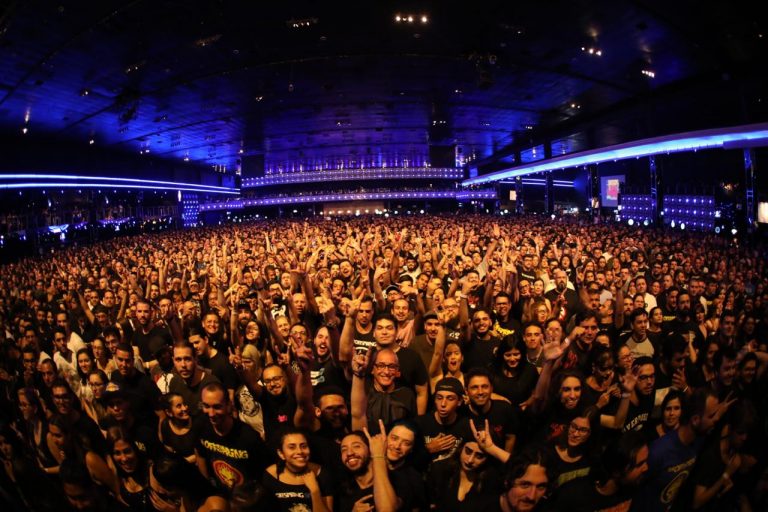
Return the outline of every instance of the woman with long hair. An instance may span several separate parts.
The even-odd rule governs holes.
[[[589,406],[575,415],[567,427],[551,446],[552,462],[553,487],[557,488],[570,481],[587,476],[594,462],[593,446],[600,440],[600,410],[594,406]]]
[[[529,400],[535,388],[539,375],[537,370],[526,358],[526,345],[517,333],[513,333],[504,337],[498,347],[492,368],[493,382],[493,388],[495,393],[507,399],[513,404],[523,407]]]
[[[65,459],[74,461],[85,465],[94,483],[102,486],[118,499],[120,495],[120,486],[117,478],[106,462],[106,454],[97,452],[86,435],[82,435],[74,429],[73,425],[66,417],[56,413],[50,420],[47,440],[49,449],[60,466]]]
[[[501,479],[489,459],[490,455],[484,450],[476,440],[466,440],[460,445],[451,458],[444,461],[439,461],[431,465],[427,477],[428,500],[433,509],[443,511],[470,511],[475,512],[493,507],[496,502],[501,491]]]
[[[464,376],[461,369],[464,359],[460,343],[456,340],[446,340],[444,336],[438,336],[435,345],[431,361],[428,370],[430,381],[430,389],[434,390],[437,383],[444,378],[449,377],[457,378],[460,382],[464,383]]]
[[[103,371],[108,376],[114,369],[114,362],[104,340],[100,335],[91,342],[91,348],[95,365],[98,369]]]
[[[136,446],[134,442],[120,427],[110,429],[108,436],[109,454],[113,461],[120,487],[120,499],[128,505],[128,509],[132,512],[141,512],[152,510],[149,493],[149,485],[148,464],[142,453]]]
[[[79,384],[76,389],[78,398],[92,399],[92,392],[88,384],[88,375],[91,370],[95,368],[94,355],[89,347],[84,347],[77,351],[75,360],[76,362],[76,368]]]
[[[680,391],[676,390],[670,390],[665,396],[661,404],[661,418],[655,430],[656,434],[660,437],[662,437],[672,430],[677,430],[680,425],[680,419],[683,402],[685,398],[684,394]]]
[[[620,387],[616,377],[615,368],[616,364],[614,356],[611,350],[602,346],[598,346],[593,348],[589,355],[590,365],[592,370],[590,375],[586,377],[584,392],[587,403],[594,404],[601,410],[605,409],[610,403],[618,401],[621,395]]]
[[[90,398],[83,396],[80,400],[83,411],[98,425],[102,424],[107,415],[107,411],[102,399],[106,390],[106,387],[109,381],[106,375],[102,370],[94,368],[87,374],[87,386],[89,390],[89,394]]]
[[[320,466],[310,461],[310,449],[306,435],[299,429],[287,428],[279,435],[277,453],[279,459],[277,463],[270,466],[265,470],[263,477],[263,484],[270,492],[276,496],[277,504],[277,509],[286,512],[297,510],[303,510],[309,512],[328,512],[333,510],[333,499],[330,481],[330,475]]]

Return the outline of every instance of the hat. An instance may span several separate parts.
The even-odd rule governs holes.
[[[389,292],[393,291],[400,292],[400,288],[396,285],[392,284],[388,286],[387,286],[384,291],[385,295],[389,294]]]
[[[102,396],[102,400],[105,404],[109,402],[114,399],[120,399],[127,400],[128,396],[127,392],[120,387],[120,385],[115,382],[109,382],[106,387],[105,391]]]
[[[464,387],[461,382],[457,379],[453,377],[446,377],[437,382],[435,389],[435,394],[440,391],[447,391],[452,392],[459,397],[463,396],[465,392]]]
[[[250,305],[245,299],[241,299],[237,301],[236,310],[245,309],[251,310]]]
[[[422,318],[426,323],[426,320],[431,319],[439,319],[438,313],[434,310],[430,310],[425,313]]]
[[[250,290],[246,297],[249,299],[255,299],[259,297],[259,295],[258,290]]]

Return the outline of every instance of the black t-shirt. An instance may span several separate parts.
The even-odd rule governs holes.
[[[468,418],[473,421],[476,429],[484,431],[486,418],[495,443],[503,447],[507,435],[517,435],[520,428],[519,409],[516,407],[502,400],[492,400],[491,407],[487,413],[475,413],[467,407],[464,411]]]
[[[335,386],[345,390],[349,388],[349,384],[345,377],[342,368],[336,365],[332,358],[329,357],[326,361],[321,362],[316,359],[313,360],[310,366],[310,375],[312,387],[317,389],[326,386]]]
[[[398,487],[395,487],[395,492],[401,500],[401,510],[405,511],[418,510],[425,510],[427,503],[425,489],[424,476],[408,463],[406,463],[394,469],[390,469],[389,473],[392,483],[398,481]]]
[[[214,376],[219,380],[226,389],[236,389],[239,384],[239,378],[234,368],[230,363],[228,358],[219,349],[216,354],[211,358],[203,357],[198,358],[200,366],[209,369]]]
[[[494,372],[493,377],[493,388],[495,393],[508,399],[513,405],[518,405],[525,401],[532,395],[539,377],[539,374],[535,367],[522,356],[516,374],[512,377],[508,377],[501,371]]]
[[[462,368],[465,371],[477,367],[488,367],[494,359],[501,340],[491,334],[490,340],[480,340],[475,336],[464,346],[462,350],[464,354],[464,362]]]
[[[427,476],[427,486],[430,503],[435,505],[437,510],[443,512],[488,511],[497,510],[499,506],[499,497],[502,491],[502,479],[494,467],[487,461],[482,480],[475,480],[471,488],[462,501],[458,500],[458,491],[460,480],[457,476],[453,475],[454,468],[450,461],[441,461],[432,465]]]
[[[208,383],[219,382],[217,378],[208,372],[204,372],[204,376],[198,384],[190,387],[185,380],[180,375],[174,371],[173,377],[170,381],[169,388],[169,392],[178,393],[184,398],[184,402],[189,406],[189,414],[193,417],[199,416],[202,412],[200,401],[201,391]]]
[[[264,389],[259,397],[263,412],[263,421],[265,434],[268,444],[272,446],[276,436],[279,432],[280,428],[293,425],[294,417],[297,405],[293,396],[286,389],[280,396],[275,396],[269,393]]]
[[[131,338],[131,345],[138,347],[140,356],[144,362],[154,360],[154,353],[149,341],[156,337],[162,337],[170,346],[172,337],[168,328],[160,327],[154,327],[150,329],[149,333],[144,334],[140,326],[138,325]]]
[[[131,410],[138,421],[151,425],[157,425],[157,418],[154,411],[160,409],[161,392],[156,383],[146,374],[134,369],[132,375],[125,377],[118,371],[111,372],[111,381],[119,385],[121,390],[126,392],[128,400],[131,405]]]
[[[559,488],[552,498],[543,502],[543,510],[550,512],[570,511],[575,512],[629,512],[632,502],[633,493],[623,489],[614,495],[606,496],[597,491],[595,482],[590,478],[579,478],[565,484]]]
[[[272,458],[258,433],[240,421],[235,418],[231,430],[224,436],[218,435],[207,417],[200,417],[195,422],[193,427],[195,431],[197,442],[196,451],[205,459],[209,475],[215,479],[220,490],[229,491],[235,486],[245,482],[259,479],[265,467],[271,462]]]
[[[554,478],[552,488],[558,488],[577,479],[584,478],[588,476],[593,465],[593,459],[585,453],[579,460],[572,462],[568,462],[562,459],[558,454],[555,445],[549,445],[550,456],[551,472]]]
[[[648,396],[643,396],[638,394],[638,404],[636,405],[630,401],[629,408],[624,426],[621,432],[638,431],[643,431],[648,425],[648,428],[652,427],[651,416],[654,404],[655,391]]]
[[[405,347],[399,349],[396,353],[400,369],[400,376],[398,379],[398,383],[403,386],[406,386],[414,390],[416,385],[426,385],[428,382],[428,377],[426,369],[419,355],[412,349]]]
[[[263,474],[263,484],[270,494],[274,496],[274,503],[273,508],[268,508],[264,510],[279,510],[283,512],[310,512],[313,510],[312,505],[311,493],[305,485],[294,485],[279,481],[280,471],[278,467],[278,479],[265,470]],[[324,497],[332,495],[332,481],[328,471],[322,469],[316,476],[320,489],[322,497]]]
[[[441,434],[449,435],[453,435],[456,439],[454,446],[440,452],[429,454],[430,462],[434,462],[449,459],[454,453],[463,440],[468,440],[473,438],[468,418],[460,414],[452,424],[441,424],[436,420],[434,411],[426,414],[418,417],[415,420],[421,431],[424,437],[424,444],[426,445]]]
[[[370,350],[375,350],[376,344],[373,333],[373,328],[367,333],[362,333],[355,328],[354,341],[354,349],[356,353],[366,353]]]
[[[347,472],[339,483],[334,501],[334,508],[336,512],[351,512],[356,502],[362,498],[368,496],[368,499],[364,501],[374,506],[373,485],[365,488],[360,488],[355,479]],[[413,509],[406,504],[411,504],[413,500],[411,495],[412,487],[406,479],[409,475],[404,472],[395,472],[391,471],[388,473],[390,482],[401,505],[395,510],[408,511]]]
[[[416,398],[413,390],[408,387],[400,387],[388,393],[377,391],[372,383],[367,383],[367,393],[368,401],[367,410],[368,428],[371,433],[378,433],[379,429],[378,420],[381,419],[386,426],[399,419],[415,417],[417,411]]]

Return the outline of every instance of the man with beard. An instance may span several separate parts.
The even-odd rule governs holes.
[[[627,512],[633,504],[633,499],[638,493],[638,487],[643,480],[648,470],[648,447],[642,434],[634,432],[629,432],[611,441],[600,459],[600,463],[593,469],[591,477],[572,480],[559,488],[555,502],[547,504],[544,510],[558,511],[565,510],[577,512],[620,511]]]
[[[469,342],[464,348],[464,368],[469,369],[475,367],[482,367],[486,366],[493,360],[495,352],[499,345],[501,340],[494,335],[491,329],[492,325],[490,314],[485,309],[479,308],[472,314],[471,330],[472,334]],[[462,296],[462,303],[466,300]]]
[[[139,421],[148,425],[157,425],[155,415],[160,418],[164,417],[160,401],[160,390],[153,380],[147,375],[137,370],[135,365],[133,348],[124,343],[119,343],[115,349],[114,358],[117,368],[110,376],[110,380],[119,386],[129,397],[134,413]]]
[[[391,511],[401,509],[401,504],[408,498],[402,493],[409,488],[390,479],[386,458],[387,440],[383,422],[379,421],[379,434],[372,436],[367,432],[353,432],[344,437],[341,443],[341,458],[347,473],[338,488],[338,493],[335,500],[339,511]]]
[[[131,345],[139,348],[139,355],[148,367],[152,367],[157,362],[153,358],[152,349],[150,346],[150,339],[156,336],[163,336],[170,344],[171,336],[170,331],[166,328],[156,327],[152,320],[152,312],[150,303],[141,299],[136,304],[136,327],[130,341]]]
[[[238,419],[233,415],[234,407],[225,388],[218,382],[206,384],[202,389],[200,399],[203,413],[207,418],[195,423],[196,451],[196,462],[201,473],[210,480],[212,477],[220,491],[228,493],[236,486],[258,479],[271,458],[259,434]]]
[[[200,402],[200,392],[207,384],[218,381],[218,379],[198,366],[194,348],[191,344],[183,340],[174,343],[173,350],[174,376],[170,382],[169,391],[181,395],[188,406],[190,415],[194,418],[201,413]]]
[[[470,421],[474,422],[476,428],[482,428],[483,423],[489,425],[490,432],[494,439],[506,451],[512,454],[514,447],[517,433],[520,427],[518,415],[518,411],[506,400],[497,400],[492,398],[493,392],[493,386],[490,372],[483,368],[474,368],[465,375],[466,389],[469,400],[467,415]]]
[[[423,316],[424,326],[424,333],[415,337],[409,347],[417,353],[425,367],[428,368],[431,362],[434,351],[435,343],[440,332],[443,328],[441,319],[436,311],[429,311]]]
[[[571,316],[584,309],[578,294],[576,291],[568,287],[568,276],[564,269],[558,269],[554,272],[555,288],[546,292],[544,296],[549,300],[552,305],[554,315],[566,326]]]
[[[665,511],[670,509],[680,489],[691,472],[706,435],[710,433],[732,402],[721,402],[711,390],[702,388],[695,391],[689,400],[681,399],[680,427],[655,440],[649,447],[648,465],[649,469],[646,483],[638,494],[635,510]]]
[[[418,417],[415,421],[424,437],[424,442],[431,462],[449,459],[464,440],[473,439],[468,418],[459,414],[459,408],[464,398],[464,387],[458,379],[451,377],[440,380],[435,387],[434,401],[435,411]]]
[[[209,343],[209,334],[198,320],[186,326],[184,330],[184,338],[189,341],[195,349],[196,354],[199,365],[210,370],[213,375],[222,383],[227,390],[231,401],[234,401],[234,392],[238,385],[238,378],[234,368],[230,363],[228,357]]]

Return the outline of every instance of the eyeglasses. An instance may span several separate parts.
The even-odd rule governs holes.
[[[263,379],[264,384],[269,385],[269,384],[273,384],[281,382],[283,379],[283,377],[281,376],[277,376],[279,377],[276,377],[268,379]]]
[[[376,370],[380,370],[380,371],[384,370],[395,371],[399,370],[399,365],[397,364],[396,364],[377,363],[373,365]]]
[[[574,423],[570,423],[568,428],[572,431],[581,435],[586,435],[590,433],[591,429],[588,427],[583,427],[579,426]]]

